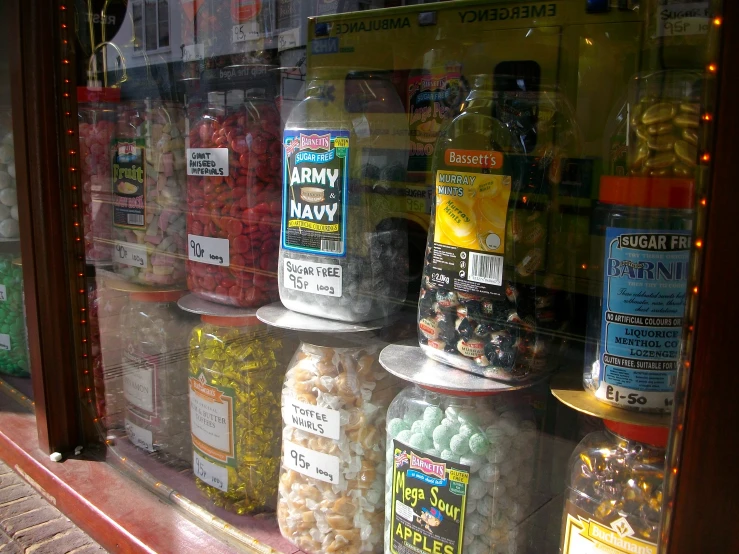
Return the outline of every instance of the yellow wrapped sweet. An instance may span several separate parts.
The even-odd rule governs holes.
[[[284,373],[274,353],[283,348],[280,336],[253,317],[219,317],[202,315],[202,324],[194,328],[190,341],[190,375],[189,384],[191,427],[193,447],[193,468],[199,489],[218,506],[239,514],[258,512],[275,509],[280,459],[280,390]]]

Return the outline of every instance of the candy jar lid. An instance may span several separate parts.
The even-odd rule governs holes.
[[[693,179],[610,176],[602,176],[600,186],[599,201],[605,203],[650,208],[663,208],[688,209],[693,207],[694,199],[694,183]]]
[[[666,427],[654,427],[630,424],[604,419],[604,423],[605,427],[615,434],[629,440],[631,440],[661,448],[665,448],[669,437],[669,429]]]
[[[202,322],[224,327],[239,327],[254,326],[260,324],[260,321],[254,316],[220,316],[203,314],[201,317]]]
[[[171,291],[136,291],[130,293],[130,298],[132,301],[147,302],[175,302],[181,298],[188,291],[180,290],[175,290]]]

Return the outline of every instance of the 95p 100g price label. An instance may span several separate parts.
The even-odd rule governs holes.
[[[191,261],[220,266],[228,267],[230,264],[230,252],[228,239],[221,239],[188,234],[188,259]]]
[[[284,259],[284,286],[289,289],[308,292],[321,295],[336,297],[342,297],[342,267],[338,265],[297,260]]]
[[[4,301],[3,302],[7,300],[7,295],[6,286],[4,285],[0,285],[0,301]]]
[[[193,461],[193,471],[197,478],[205,483],[218,489],[224,492],[228,492],[228,469],[213,463],[209,461],[195,451]]]
[[[11,349],[11,340],[9,335],[7,334],[0,334],[0,350],[10,351]]]
[[[318,479],[328,483],[337,484],[340,478],[339,469],[339,458],[335,456],[325,454],[314,451],[295,444],[286,440],[283,443],[283,463],[285,467],[312,478]]]

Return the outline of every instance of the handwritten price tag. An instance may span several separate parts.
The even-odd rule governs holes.
[[[283,404],[282,413],[284,423],[314,434],[327,437],[338,441],[340,437],[340,411],[324,408],[290,399],[286,399]]]
[[[202,481],[224,492],[228,492],[228,472],[227,468],[219,466],[209,461],[200,455],[195,450],[193,462],[193,470],[196,476]]]
[[[137,267],[147,267],[147,252],[146,247],[133,243],[115,241],[114,258],[117,262],[127,265]]]
[[[236,43],[251,40],[256,40],[260,38],[259,27],[256,21],[234,25],[232,28],[232,43]]]
[[[312,262],[300,260],[292,260],[284,259],[284,284],[286,288],[328,296],[337,297],[342,297],[342,267],[338,265]]]
[[[134,424],[126,419],[125,424],[125,429],[130,441],[136,446],[149,452],[154,452],[153,439],[152,432]]]
[[[11,345],[10,336],[7,334],[0,334],[0,350],[4,350],[9,351],[11,350]]]
[[[278,38],[278,52],[297,47],[299,44],[300,28],[292,28],[281,33]]]
[[[283,464],[288,468],[310,477],[315,478],[330,483],[337,484],[340,478],[339,467],[339,458],[335,456],[319,453],[287,441],[283,441]]]
[[[0,301],[6,301],[7,299],[7,295],[6,286],[4,285],[0,285]]]
[[[204,45],[202,44],[185,45],[183,51],[183,55],[182,62],[189,62],[196,61],[204,59]]]
[[[228,239],[220,239],[188,234],[188,260],[213,265],[228,267],[230,263],[229,248],[229,243]]]

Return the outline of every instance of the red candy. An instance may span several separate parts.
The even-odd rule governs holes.
[[[224,111],[222,92],[219,101],[216,93],[208,107],[200,117],[191,118],[189,148],[228,148],[229,176],[188,176],[188,205],[187,234],[228,240],[230,262],[227,267],[187,260],[187,285],[192,292],[210,301],[243,307],[259,307],[278,299],[277,266],[281,208],[281,172],[280,118],[276,107],[263,98],[251,97],[244,99],[241,91],[229,91]]]

